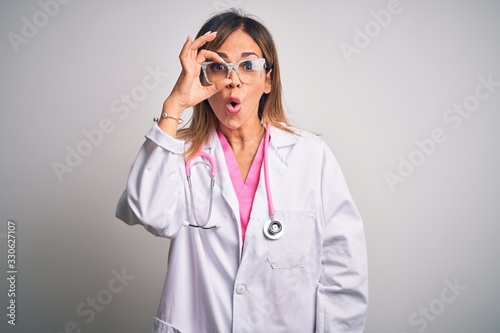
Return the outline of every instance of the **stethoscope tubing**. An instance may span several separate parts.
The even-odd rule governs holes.
[[[268,155],[270,136],[270,127],[267,123],[266,130],[264,141],[264,173],[266,193],[268,204],[270,219],[273,221],[275,218],[275,213],[274,206],[271,193],[269,177],[268,160]]]
[[[213,190],[215,185],[216,165],[215,161],[211,155],[200,150],[196,155],[186,161],[185,166],[186,175],[189,188],[191,203],[191,208],[193,217],[195,224],[186,223],[189,226],[205,229],[211,229],[215,227],[206,227],[206,226],[210,220],[212,211],[213,203]],[[204,222],[200,224],[196,215],[194,204],[194,200],[192,188],[191,173],[190,169],[192,160],[198,156],[205,158],[209,162],[210,168],[210,183],[209,206],[207,216]]]

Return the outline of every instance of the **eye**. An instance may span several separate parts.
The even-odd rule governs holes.
[[[246,61],[242,63],[241,62],[240,68],[241,68],[245,71],[254,71],[258,69],[258,65],[256,62],[249,60],[250,61]]]
[[[209,65],[209,70],[213,72],[223,72],[227,70],[227,67],[223,64],[217,63],[213,63]]]

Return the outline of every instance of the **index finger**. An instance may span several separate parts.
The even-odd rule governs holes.
[[[211,60],[218,63],[222,63],[225,61],[224,60],[220,55],[213,51],[205,50],[201,50],[198,54],[196,58],[196,62],[200,64],[204,62],[204,61]]]
[[[216,37],[217,32],[210,32],[210,31],[192,41],[188,47],[193,50],[194,49],[198,49],[202,46],[208,42],[213,41]],[[189,35],[188,40],[188,41],[191,39]]]

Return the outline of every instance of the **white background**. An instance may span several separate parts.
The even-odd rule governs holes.
[[[500,85],[480,89],[483,98],[461,122],[444,119],[454,104],[473,103],[480,76],[500,83],[500,2],[491,0],[471,1],[401,0],[389,22],[381,26],[372,14],[388,9],[388,1],[311,0],[307,1],[194,0],[180,1],[69,1],[47,16],[36,1],[0,1],[0,46],[1,88],[0,109],[0,269],[0,331],[5,332],[62,332],[66,331],[99,332],[149,332],[155,315],[166,270],[168,240],[156,238],[139,227],[128,227],[114,217],[114,209],[135,155],[181,70],[177,56],[187,35],[194,35],[205,20],[215,12],[233,5],[259,17],[273,33],[280,57],[286,107],[293,124],[321,134],[337,156],[366,226],[370,272],[370,303],[367,333],[456,332],[498,332],[500,328],[500,259],[499,157]],[[7,220],[17,221],[17,326],[7,325]],[[112,105],[124,95],[139,93],[148,68],[161,70],[161,85],[147,93],[127,115],[113,112]],[[83,132],[98,128],[101,121],[108,121],[112,130],[89,147]],[[113,270],[126,272],[131,278],[119,293],[108,292]],[[90,318],[88,300],[98,295],[107,303]],[[87,153],[71,167],[66,163],[68,149],[79,149]],[[445,139],[433,146],[429,143],[434,129],[440,129]],[[348,44],[359,49],[347,58],[340,48]],[[53,165],[59,163],[69,168],[58,177]],[[369,43],[356,33],[369,29]],[[36,32],[25,27],[26,22],[37,23]],[[415,142],[427,142],[427,155]],[[391,185],[386,174],[401,177]],[[466,289],[450,290],[448,284],[457,284]],[[78,307],[88,310],[86,316],[76,313]],[[12,42],[14,34],[25,42],[18,44]]]

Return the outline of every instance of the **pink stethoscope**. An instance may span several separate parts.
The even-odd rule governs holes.
[[[209,154],[202,151],[186,161],[185,166],[186,175],[191,199],[191,208],[195,225],[185,221],[184,225],[196,228],[207,229],[222,228],[219,224],[212,226],[206,226],[210,221],[213,203],[213,189],[215,185],[215,176],[217,171],[216,164],[213,157]],[[200,157],[208,162],[210,169],[210,187],[209,204],[207,216],[203,223],[199,222],[195,212],[191,178],[191,162],[195,157]],[[266,237],[273,240],[278,239],[283,235],[284,229],[283,224],[275,218],[275,212],[270,189],[268,163],[268,154],[270,135],[270,127],[267,123],[264,141],[264,175],[266,192],[270,219],[265,222],[263,228],[263,232]]]

